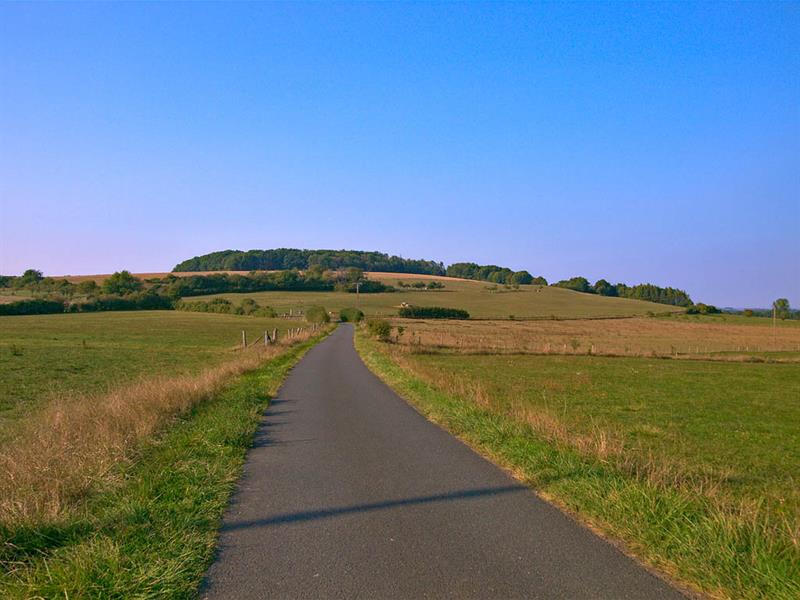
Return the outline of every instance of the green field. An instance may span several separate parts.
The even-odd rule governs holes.
[[[679,319],[678,320],[695,323],[707,323],[737,325],[743,325],[767,327],[775,326],[780,328],[793,327],[800,328],[800,320],[796,319],[778,319],[774,321],[772,318],[752,316],[754,317],[748,317],[738,314],[730,314],[722,313],[711,315],[695,315],[683,314],[673,315],[669,318]]]
[[[494,407],[503,412],[528,411],[546,415],[563,424],[571,436],[578,438],[596,435],[599,429],[621,443],[621,457],[627,462],[636,457],[639,464],[669,465],[686,478],[714,481],[735,499],[768,500],[772,510],[784,513],[800,523],[800,402],[800,364],[735,363],[579,356],[433,355],[411,356],[431,381],[451,381],[479,383]]]
[[[342,292],[292,292],[276,291],[241,294],[231,293],[193,298],[188,300],[223,297],[237,303],[246,297],[254,298],[260,305],[271,306],[281,313],[314,305],[323,305],[329,310],[337,311],[343,308],[357,305],[368,316],[394,316],[402,302],[420,306],[439,306],[466,309],[473,318],[537,318],[616,317],[675,311],[675,307],[634,300],[599,296],[554,287],[520,286],[520,290],[506,290],[501,285],[497,291],[488,290],[490,283],[438,277],[416,278],[403,274],[403,282],[438,280],[445,284],[444,290],[414,291],[399,288],[393,293],[360,294],[358,300],[355,294]],[[369,277],[396,286],[400,275],[376,273]]]
[[[800,496],[797,485],[800,473],[800,365],[734,363],[583,356],[479,355],[441,354],[429,348],[418,354],[369,339],[362,332],[357,344],[368,365],[427,415],[534,487],[537,491],[616,539],[621,539],[636,556],[686,584],[718,597],[765,598],[796,598],[800,592]]]
[[[254,340],[266,330],[305,326],[295,321],[217,314],[170,311],[138,311],[0,317],[0,432],[4,424],[20,416],[27,408],[36,406],[50,394],[97,391],[142,377],[192,373],[230,358],[241,341],[241,331],[246,329],[249,340]]]

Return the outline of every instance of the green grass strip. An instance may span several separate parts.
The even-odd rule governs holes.
[[[800,597],[800,553],[796,544],[774,535],[763,520],[751,520],[721,511],[705,499],[650,484],[645,480],[621,473],[608,466],[543,440],[530,426],[435,389],[395,363],[381,348],[381,344],[359,333],[356,342],[358,350],[368,367],[425,415],[495,462],[509,469],[521,480],[609,537],[622,541],[631,554],[675,580],[718,598],[744,598],[795,599]]]
[[[241,470],[261,416],[289,370],[321,336],[287,350],[258,369],[239,378],[215,399],[199,405],[175,423],[162,435],[144,445],[135,461],[121,467],[117,483],[98,493],[81,516],[55,526],[25,528],[0,533],[4,539],[0,548],[0,598],[193,598],[213,555],[219,524]]]

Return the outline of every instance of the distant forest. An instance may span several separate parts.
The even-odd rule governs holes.
[[[174,267],[173,272],[233,270],[238,271],[309,269],[316,267],[326,270],[334,270],[353,267],[367,271],[438,275],[446,275],[443,263],[434,261],[407,259],[378,252],[346,250],[312,250],[280,248],[278,249],[241,251],[237,250],[227,250],[215,252],[183,261]]]
[[[337,250],[310,250],[279,248],[280,249],[243,251],[235,250],[218,251],[184,261],[175,266],[174,272],[215,271],[305,270],[310,269],[337,270],[354,267],[365,271],[436,275],[483,281],[497,284],[516,285],[523,284],[548,285],[548,281],[542,276],[533,276],[527,271],[514,271],[508,268],[495,265],[480,265],[468,262],[455,263],[445,267],[444,263],[428,260],[407,259],[373,251]],[[629,286],[623,283],[611,284],[602,278],[592,285],[585,277],[573,277],[550,285],[585,293],[642,300],[683,307],[690,307],[694,304],[686,291],[669,287],[664,288],[648,283]]]

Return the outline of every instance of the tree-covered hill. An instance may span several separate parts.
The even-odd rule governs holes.
[[[305,269],[316,267],[324,269],[338,269],[354,267],[367,271],[443,275],[445,271],[443,263],[434,261],[409,259],[373,251],[339,250],[314,250],[283,248],[276,249],[243,251],[237,250],[226,250],[195,257],[184,261],[175,266],[174,272],[231,270],[237,271]]]

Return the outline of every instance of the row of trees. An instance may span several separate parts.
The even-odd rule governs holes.
[[[663,288],[655,285],[645,283],[631,286],[621,283],[613,285],[603,278],[592,284],[584,277],[573,277],[573,278],[556,282],[553,286],[559,287],[585,293],[590,293],[607,296],[643,300],[663,304],[685,307],[691,307],[693,303],[688,293],[683,290],[670,287]]]
[[[513,271],[508,268],[495,265],[479,265],[475,263],[467,262],[455,263],[447,267],[446,276],[451,277],[483,281],[499,284],[510,284],[525,285],[530,284],[547,285],[547,280],[542,277],[533,277],[527,270],[517,271]]]
[[[368,271],[444,275],[444,264],[436,261],[408,259],[379,252],[347,250],[314,250],[279,248],[277,249],[241,251],[237,250],[226,250],[195,257],[177,264],[173,270],[177,272],[233,270],[244,271],[269,270],[304,270],[315,267],[324,270],[336,270],[353,267]]]
[[[354,292],[358,283],[358,291],[362,293],[393,292],[394,288],[381,282],[364,279],[363,270],[356,268],[350,268],[339,271],[326,271],[317,266],[302,272],[294,270],[271,272],[255,272],[248,275],[217,273],[184,277],[171,276],[141,280],[125,270],[112,274],[99,285],[91,279],[74,284],[65,279],[55,279],[43,277],[40,271],[29,270],[19,277],[4,277],[0,282],[0,286],[29,291],[43,295],[70,298],[74,296],[125,295],[145,291],[175,299],[182,297],[233,292],[280,291],[335,291]]]
[[[141,280],[127,271],[115,272],[99,285],[94,281],[83,281],[76,284],[63,279],[45,278],[39,271],[29,270],[19,277],[4,277],[0,282],[0,286],[31,292],[44,297],[0,305],[0,314],[39,314],[59,312],[78,312],[116,310],[171,309],[248,314],[257,311],[267,316],[271,309],[250,305],[247,300],[235,307],[226,301],[198,302],[193,303],[181,302],[181,298],[211,294],[264,291],[333,291],[366,293],[393,292],[395,288],[377,281],[365,280],[363,271],[357,268],[350,268],[340,271],[325,271],[317,266],[302,272],[294,270],[273,272],[257,272],[246,275],[219,273],[181,277],[171,276]]]

